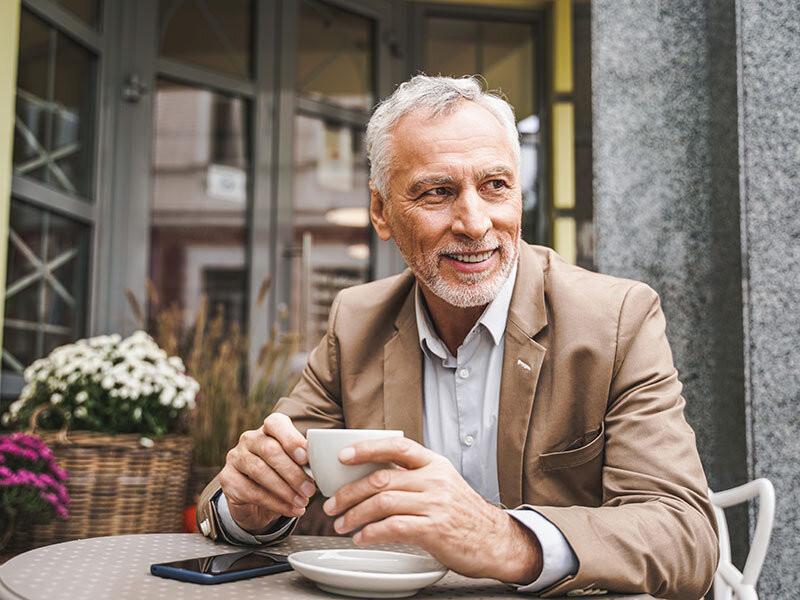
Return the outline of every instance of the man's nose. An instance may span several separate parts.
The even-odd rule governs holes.
[[[456,201],[454,205],[455,212],[451,228],[454,234],[465,236],[475,240],[483,239],[492,226],[492,221],[488,213],[486,203],[477,191],[473,189],[465,189]]]

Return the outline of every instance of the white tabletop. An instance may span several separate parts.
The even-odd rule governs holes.
[[[243,548],[214,543],[198,534],[150,534],[93,538],[57,544],[33,550],[13,558],[0,567],[0,598],[32,600],[67,600],[96,598],[166,600],[198,599],[255,600],[284,600],[338,597],[321,591],[294,571],[211,586],[200,585],[156,577],[149,574],[149,564],[237,551]],[[466,578],[451,572],[445,578],[418,593],[414,598],[521,598],[519,594],[495,580]],[[270,549],[287,554],[298,550],[343,548],[354,547],[350,538],[334,537],[293,536],[285,542]],[[375,546],[380,549],[422,553],[418,548],[400,545]],[[610,596],[605,599],[646,600],[650,595]]]

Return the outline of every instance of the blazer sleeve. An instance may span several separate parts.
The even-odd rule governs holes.
[[[605,419],[605,451],[602,475],[603,499],[600,507],[560,507],[532,506],[563,532],[577,556],[579,567],[576,574],[565,578],[541,593],[545,596],[559,596],[576,589],[601,588],[620,593],[647,593],[660,598],[697,600],[709,589],[718,561],[716,522],[708,497],[706,480],[697,451],[694,432],[684,418],[684,401],[665,331],[665,320],[657,294],[645,284],[635,284],[627,293],[620,309],[615,360]]]
[[[332,304],[326,333],[313,351],[309,355],[307,363],[298,382],[287,397],[280,398],[273,411],[286,414],[303,434],[309,428],[340,428],[344,426],[341,398],[339,367],[339,347],[335,329],[342,293],[340,292]],[[201,494],[197,506],[197,525],[200,532],[211,539],[236,544],[241,543],[227,535],[222,526],[213,499],[221,488],[218,475],[206,487]],[[293,531],[307,534],[332,535],[333,530],[329,519],[321,509],[322,501],[318,494],[310,500],[306,514],[297,521],[296,527],[291,528],[282,536],[270,541],[268,545],[280,543]]]

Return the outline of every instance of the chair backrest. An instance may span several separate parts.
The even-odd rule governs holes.
[[[758,600],[755,587],[765,559],[773,525],[775,505],[774,488],[768,479],[760,478],[734,488],[719,492],[708,491],[713,506],[719,530],[720,560],[715,576],[714,585],[714,600]],[[758,517],[750,549],[744,568],[741,572],[734,566],[731,560],[730,537],[723,509],[746,502],[759,497]]]

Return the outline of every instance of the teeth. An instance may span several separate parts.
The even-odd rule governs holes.
[[[454,254],[450,256],[461,262],[470,263],[475,263],[482,262],[489,259],[493,253],[493,250],[478,254]]]

